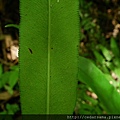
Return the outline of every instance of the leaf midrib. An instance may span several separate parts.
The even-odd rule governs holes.
[[[48,71],[47,84],[47,107],[46,105],[47,109],[47,114],[49,114],[49,102],[50,98],[49,97],[50,93],[49,95],[50,87],[50,44],[51,40],[50,42],[51,37],[50,39],[51,33],[50,34],[51,26],[50,28],[51,22],[51,18],[50,14],[51,16],[50,11],[51,13],[50,8],[51,10],[50,6],[51,2],[52,1],[48,0]]]

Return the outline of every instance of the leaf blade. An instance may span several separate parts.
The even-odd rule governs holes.
[[[89,60],[85,58],[81,57],[79,57],[79,71],[78,78],[90,86],[97,95],[103,104],[108,113],[116,114],[120,112],[119,105],[119,100],[120,96],[114,87],[111,85],[110,84],[102,72]],[[104,95],[103,93],[104,91]]]
[[[77,46],[79,38],[79,16],[77,11],[79,6],[78,1],[67,0],[56,2],[56,0],[46,1],[43,0],[39,1],[36,0],[32,1],[26,0],[26,4],[21,0],[21,13],[20,36],[20,76],[20,85],[21,93],[22,111],[23,113],[42,114],[67,114],[72,113],[75,105],[76,93],[76,87],[77,83],[76,79],[77,67]],[[33,54],[30,54],[28,48],[30,48],[33,52]],[[67,84],[71,87],[66,88]],[[49,7],[50,11],[47,11]]]

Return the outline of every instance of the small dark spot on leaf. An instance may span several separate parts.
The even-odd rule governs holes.
[[[29,48],[28,48],[30,53],[33,54],[32,50]]]
[[[51,49],[53,49],[52,47]]]
[[[83,82],[79,81],[78,80],[78,84],[85,84]]]

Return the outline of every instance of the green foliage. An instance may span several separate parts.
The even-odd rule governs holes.
[[[20,81],[21,101],[22,113],[25,114],[72,114],[74,110],[76,97],[76,87],[77,83],[76,79],[77,69],[77,47],[79,39],[79,13],[78,15],[79,7],[79,0],[58,0],[60,1],[54,0],[50,1],[40,0],[41,1],[35,0],[26,0],[24,3],[24,0],[21,0],[20,7],[21,20],[20,27]]]
[[[107,112],[113,114],[119,114],[120,112],[119,106],[120,102],[119,103],[120,96],[118,92],[116,90],[109,82],[106,78],[104,74],[89,60],[85,58],[81,57],[79,59],[79,72],[78,76],[79,80],[81,80],[92,88],[92,89],[98,96],[100,100],[104,106]],[[103,93],[104,91],[104,95]]]
[[[79,36],[79,21],[77,13],[78,11],[78,1],[72,1],[68,0],[60,1],[62,0],[44,1],[40,1],[40,2],[36,0],[32,1],[26,0],[25,3],[21,0],[20,7],[21,18],[20,33],[20,50],[20,77],[22,113],[40,114],[44,113],[45,114],[72,114],[75,103],[76,76],[77,70],[77,51],[76,47],[78,42]],[[84,0],[80,0],[80,25],[81,29],[80,34],[80,39],[82,44],[80,50],[80,55],[91,59],[91,61],[82,57],[79,57],[79,64],[78,77],[81,82],[78,87],[78,92],[79,114],[103,114],[110,113],[115,114],[120,112],[119,108],[120,86],[120,50],[117,44],[119,43],[118,39],[114,37],[110,37],[108,41],[105,36],[105,33],[108,27],[104,27],[106,19],[106,13],[97,11],[101,6],[98,5],[98,9],[96,9],[96,3],[99,3],[99,1],[92,1]],[[2,65],[0,65],[0,89],[5,89],[11,94],[13,94],[13,90],[18,80],[18,67],[14,66],[7,72],[3,73],[2,69]],[[6,111],[1,112],[1,114],[13,114],[19,109],[17,105],[6,104]],[[105,5],[107,5],[103,7],[107,12],[107,7],[111,4],[110,0],[104,0],[100,2]],[[9,24],[4,27],[14,27],[19,29],[19,26],[14,24]],[[111,9],[109,7],[108,13]],[[95,6],[95,12],[93,9]],[[7,120],[8,118],[3,119]],[[97,17],[93,16],[96,15]]]
[[[18,81],[18,77],[19,71],[18,66],[14,67],[17,69],[13,69],[2,74],[1,73],[0,82],[0,89],[4,88],[5,89],[8,91],[10,91],[8,92],[12,94],[13,93],[13,89],[16,84]]]
[[[120,75],[119,77],[120,69],[120,63],[119,56],[120,58],[119,49],[117,45],[117,39],[116,39],[112,37],[110,40],[110,47],[109,49],[105,47],[102,45],[98,45],[97,50],[96,48],[96,52],[95,50],[94,53],[96,60],[95,59],[97,66],[99,63],[100,67],[100,68],[104,73],[109,80],[113,85],[114,86],[119,90],[120,90],[120,85],[119,87],[120,79]],[[101,51],[104,54],[100,54]],[[115,81],[116,80],[118,81]]]
[[[0,115],[1,115],[0,118],[2,120],[13,120],[13,116],[11,115],[14,115],[19,109],[18,105],[16,104],[7,104],[6,107],[6,111],[1,112]]]
[[[120,57],[120,51],[118,46],[117,43],[116,39],[112,37],[110,41],[110,43],[111,49],[115,57]]]
[[[10,71],[3,72],[3,69],[1,64],[0,66],[0,74],[1,72],[0,79],[0,89],[1,93],[5,91],[6,91],[11,94],[11,97],[13,95],[13,91],[16,90],[16,87],[18,83],[18,79],[19,75],[18,77],[19,71],[19,69],[17,65],[16,66],[12,66],[10,70]],[[6,107],[6,111],[0,112],[1,116],[2,115],[6,114],[4,115],[11,114],[15,114],[15,111],[16,113],[19,109],[18,105],[16,104],[11,105],[13,104],[7,104]],[[9,119],[5,117],[7,116],[3,116],[4,119],[2,120],[6,120]],[[13,119],[11,118],[10,118],[11,120]]]
[[[12,90],[18,81],[18,75],[19,71],[18,66],[13,66],[17,69],[13,69],[2,74],[0,78],[0,89],[4,87],[6,89],[11,93],[10,91]],[[7,84],[7,85],[6,86],[6,84]]]
[[[15,115],[13,114],[19,110],[19,108],[17,104],[10,105],[12,104],[8,104],[7,103],[6,108],[8,112],[8,114]]]
[[[91,60],[102,72],[102,73],[107,81],[112,85],[116,92],[117,89],[118,98],[119,97],[120,87],[120,75],[119,77],[120,69],[120,59],[119,61],[120,55],[120,50],[118,46],[119,42],[119,38],[111,36],[110,36],[109,40],[105,35],[108,29],[110,29],[109,31],[112,29],[111,24],[110,22],[109,26],[104,26],[106,25],[106,21],[108,22],[111,20],[109,19],[110,15],[108,14],[100,12],[103,10],[107,10],[107,6],[110,10],[114,9],[112,7],[112,5],[110,9],[110,5],[112,1],[103,1],[99,4],[97,4],[101,2],[97,1],[95,3],[91,1],[85,0],[86,1],[82,1],[82,4],[80,9],[81,29],[81,38],[80,55],[91,59]],[[98,96],[97,102],[99,103],[95,105],[95,106],[91,104],[88,104],[87,99],[87,97],[83,97],[86,95],[80,95],[78,98],[80,99],[79,104],[82,106],[83,103],[88,105],[91,106],[92,106],[92,110],[87,110],[82,107],[80,109],[79,113],[82,114],[83,112],[87,114],[87,113],[96,114],[104,114],[108,111],[104,108],[106,107],[105,103],[103,106],[103,104],[104,98],[106,95],[105,93],[101,98]],[[89,83],[87,83],[83,85],[83,88],[86,88],[84,92],[84,89],[80,89],[81,91],[81,93],[86,94],[87,91],[94,92],[91,90],[89,90],[89,86],[90,87],[93,89]],[[105,6],[101,8],[103,9],[100,11],[100,8],[104,3],[105,2]],[[80,81],[84,81],[86,80],[83,76],[83,80],[81,77]],[[120,104],[119,103],[116,99],[116,104]],[[92,74],[92,76],[95,76],[97,74]],[[86,73],[86,77],[88,75],[87,71]],[[97,107],[98,111],[96,113],[96,109]],[[93,91],[98,95],[95,90]],[[96,70],[93,69],[94,73]],[[107,18],[108,18],[108,20],[104,20]],[[89,100],[89,102],[91,102],[90,98]],[[110,102],[113,104],[114,104],[112,101]],[[82,84],[78,85],[81,86],[82,86]],[[102,100],[99,101],[99,99],[102,99]],[[97,79],[96,77],[96,81],[97,83]],[[109,93],[112,94],[113,96],[113,93]],[[91,98],[94,99],[92,96]],[[100,82],[102,82],[101,79]],[[101,88],[99,87],[98,87],[99,89]],[[81,72],[80,70],[79,73]],[[104,19],[103,17],[104,15]],[[93,27],[92,25],[93,23]]]
[[[0,64],[0,78],[3,72],[2,64]]]
[[[79,87],[78,96],[78,102],[80,106],[79,109],[79,113],[82,114],[102,114],[102,111],[99,107],[99,103],[97,99],[92,98],[92,97],[87,95],[88,90],[89,92],[93,92],[90,88],[90,87],[85,84],[81,83],[83,84],[79,84],[78,89]]]

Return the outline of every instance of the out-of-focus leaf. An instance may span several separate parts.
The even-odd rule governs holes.
[[[113,56],[107,48],[102,45],[99,45],[99,47],[101,50],[103,54],[107,61],[108,59],[108,61],[112,60]]]
[[[2,64],[0,64],[0,77],[2,75],[3,71]]]
[[[19,73],[18,68],[17,66],[16,70],[12,71],[6,72],[5,73],[1,75],[0,82],[0,88],[5,87],[3,86],[7,83],[10,85],[11,89],[12,89],[17,82],[18,80],[18,71]]]
[[[92,112],[90,111],[84,110],[80,109],[82,110],[79,110],[79,114],[92,114]]]
[[[91,105],[87,104],[80,104],[80,107],[79,114],[91,114],[91,112],[93,109],[93,107]]]
[[[12,104],[8,104],[7,103],[6,108],[8,112],[8,114],[13,114],[19,110],[19,106],[16,104],[14,104],[10,105]]]
[[[102,64],[100,68],[102,71],[102,72],[110,74],[109,73],[109,71],[106,65],[104,64]]]
[[[114,71],[120,81],[120,68],[115,68]]]
[[[81,33],[80,36],[80,38],[81,40],[85,38],[85,35]]]
[[[84,27],[85,30],[88,30],[92,28],[93,26],[90,24],[86,24]]]
[[[10,75],[8,83],[12,89],[14,87],[18,80],[18,76],[19,72],[17,70],[15,71],[10,71]]]
[[[120,67],[120,59],[118,57],[113,59],[113,63],[118,67]]]
[[[96,105],[98,102],[98,101],[89,96],[85,94],[84,95],[83,97],[86,98],[84,99],[92,103],[92,105]]]
[[[92,18],[88,18],[84,19],[81,23],[81,26],[85,26],[86,24],[90,24],[92,20]]]
[[[104,74],[106,78],[109,82],[111,81],[115,81],[114,80],[110,74]]]
[[[112,51],[115,56],[120,57],[120,51],[116,42],[116,38],[115,40],[112,36],[110,41],[111,43],[110,42],[111,49]]]
[[[7,113],[7,111],[2,111],[4,112],[0,112],[0,115],[6,115]]]
[[[87,89],[84,84],[81,85],[80,83],[79,88],[79,89],[83,90],[83,89],[87,90]]]
[[[94,54],[96,58],[99,63],[104,64],[105,63],[105,59],[99,52],[95,51],[93,51]]]
[[[13,90],[10,86],[6,85],[4,87],[9,93],[9,94],[13,95]]]
[[[110,70],[114,69],[114,66],[112,62],[106,61],[105,64]]]
[[[108,113],[113,114],[119,114],[120,112],[120,96],[118,92],[116,90],[109,82],[106,78],[104,74],[89,60],[85,58],[81,57],[79,57],[79,66],[78,79],[82,80],[84,82],[91,87],[98,97],[104,106],[104,107]]]
[[[5,73],[1,75],[0,82],[0,88],[4,87],[4,86],[8,81],[10,76],[10,72],[5,72]]]
[[[95,109],[96,114],[103,114],[103,113],[99,106],[96,106]]]
[[[19,71],[19,66],[17,65],[13,66],[10,67],[11,70],[15,70]]]
[[[4,26],[7,28],[8,27],[13,27],[19,29],[19,25],[15,24],[9,24]]]
[[[92,4],[92,2],[90,2],[86,4],[85,9],[88,9]]]
[[[119,86],[119,82],[117,82],[110,76],[112,75],[106,74],[105,75],[107,79],[108,79],[110,84],[114,86],[115,88]]]
[[[116,81],[118,82],[114,81],[113,86],[114,84],[114,87],[118,88],[120,84],[120,81]]]

